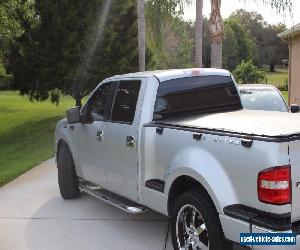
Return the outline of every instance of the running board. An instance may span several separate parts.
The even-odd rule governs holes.
[[[132,214],[138,214],[143,213],[147,211],[147,208],[139,204],[129,200],[125,198],[108,191],[103,189],[100,187],[85,181],[80,181],[79,186],[81,191],[82,191],[88,194],[109,204],[122,210]]]

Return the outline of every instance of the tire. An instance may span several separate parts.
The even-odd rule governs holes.
[[[207,196],[206,194],[198,190],[192,190],[183,194],[176,200],[174,205],[171,209],[171,231],[172,241],[174,249],[185,249],[218,250],[227,250],[232,249],[232,244],[226,241],[222,229],[217,212],[211,200]]]
[[[58,182],[61,196],[65,199],[74,199],[78,197],[80,193],[78,179],[76,173],[73,159],[68,146],[66,144],[62,144],[64,145],[61,145],[58,151],[57,165],[58,169]]]

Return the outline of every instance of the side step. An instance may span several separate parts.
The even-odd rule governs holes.
[[[139,204],[129,200],[125,198],[108,191],[103,189],[100,187],[86,181],[82,181],[80,180],[79,186],[81,191],[82,191],[92,196],[118,208],[129,213],[134,214],[138,214],[143,213],[147,211],[147,208]]]

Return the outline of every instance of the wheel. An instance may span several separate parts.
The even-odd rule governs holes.
[[[64,199],[73,199],[78,197],[80,193],[79,188],[78,178],[76,174],[74,163],[73,159],[68,146],[64,144],[59,148],[58,153],[57,163],[58,169],[58,182],[61,195]]]
[[[196,249],[207,250],[223,250],[232,249],[232,244],[231,244],[225,240],[216,209],[206,194],[196,190],[192,190],[185,193],[179,197],[171,211],[171,232],[173,245],[174,249],[192,250]]]

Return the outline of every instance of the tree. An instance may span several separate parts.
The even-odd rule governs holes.
[[[249,84],[256,83],[259,81],[264,79],[264,74],[263,72],[258,70],[258,68],[254,65],[252,60],[250,60],[246,62],[243,60],[236,68],[233,73],[234,76],[237,81],[242,84]]]
[[[164,53],[163,57],[160,55],[156,55],[156,58],[160,58],[164,60],[157,60],[156,68],[162,69],[169,68],[180,68],[193,67],[194,51],[193,49],[194,45],[194,28],[191,23],[187,22],[179,17],[174,17],[172,21],[165,24],[163,29],[164,37]],[[157,53],[158,51],[154,52]]]
[[[253,60],[255,52],[255,45],[250,34],[241,23],[233,19],[229,18],[225,22],[225,33],[223,53],[223,66],[230,70],[234,70],[239,63],[243,60],[248,61]]]
[[[203,41],[203,0],[196,0],[196,11],[195,30],[195,60],[196,66],[200,68],[202,67],[203,59],[202,51]]]
[[[221,14],[220,11],[221,4],[221,0],[211,0],[211,14],[210,21],[211,43],[211,61],[212,67],[216,67],[218,68],[222,66],[222,42],[224,34],[224,27]],[[280,12],[287,10],[291,11],[292,4],[292,0],[263,0],[264,3],[269,5],[274,8],[275,8]]]
[[[76,105],[81,105],[81,99],[88,94],[103,79],[112,75],[138,71],[138,61],[137,12],[135,0],[124,1],[92,0],[87,3],[79,0],[67,0],[62,2],[58,0],[49,1],[43,0],[36,0],[36,7],[39,24],[33,27],[29,31],[22,34],[10,50],[11,66],[16,83],[22,94],[26,94],[33,100],[45,100],[51,95],[53,101],[58,100],[54,97],[60,92],[70,95],[76,100]]]
[[[164,33],[163,31],[166,25],[174,21],[176,22],[180,16],[183,12],[186,5],[192,4],[193,0],[148,0],[146,3],[146,7],[147,25],[149,36],[149,42],[153,45],[149,46],[156,50],[156,54],[160,55],[160,60],[165,60],[164,49],[165,44],[164,43]],[[197,67],[202,67],[202,51],[203,17],[202,13],[203,5],[203,0],[196,0],[196,20],[194,25],[195,45],[195,63]]]
[[[288,57],[288,45],[281,40],[277,35],[285,30],[286,30],[286,26],[282,24],[277,24],[279,25],[269,25],[265,28],[264,33],[265,34],[263,43],[264,47],[264,50],[262,54],[263,56],[262,60],[265,64],[269,65],[269,71],[274,73],[275,69],[275,65],[279,65],[281,64],[283,59],[287,59]]]
[[[248,12],[244,10],[238,10],[229,17],[230,20],[234,20],[243,25],[247,31],[251,34],[254,45],[256,47],[254,55],[254,61],[256,65],[261,66],[265,65],[269,65],[270,72],[274,70],[276,64],[281,64],[282,60],[288,58],[288,45],[278,38],[277,34],[285,30],[286,29],[285,25],[281,24],[275,25],[270,25],[266,23],[261,15],[255,12]]]
[[[32,0],[0,0],[0,59],[0,63],[2,62],[6,65],[6,70],[10,70],[7,68],[9,61],[8,63],[7,59],[9,48],[16,38],[20,36],[34,24],[36,19],[34,5],[34,1]]]
[[[232,70],[236,68],[236,67],[239,63],[238,48],[238,43],[235,34],[234,30],[232,29],[230,25],[226,25],[225,23],[225,36],[223,44],[224,48],[223,53],[223,66],[225,69]]]
[[[138,22],[138,37],[139,57],[139,71],[145,71],[146,50],[145,33],[145,0],[138,0],[137,2]]]
[[[222,42],[224,34],[224,27],[222,18],[220,10],[221,8],[221,0],[211,0],[211,7],[210,26],[211,46],[211,67],[216,68],[222,68]]]

